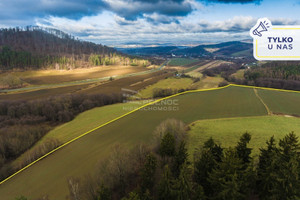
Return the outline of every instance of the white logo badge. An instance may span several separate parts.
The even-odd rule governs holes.
[[[300,60],[300,26],[292,26],[288,25],[284,26],[272,26],[271,21],[266,18],[261,18],[254,27],[250,30],[250,34],[253,39],[253,56],[258,60]]]

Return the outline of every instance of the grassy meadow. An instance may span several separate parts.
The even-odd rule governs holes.
[[[170,66],[182,66],[194,63],[200,61],[195,59],[179,58],[174,58],[172,59],[168,62],[169,67]]]
[[[19,166],[19,162],[25,159],[27,155],[30,155],[30,153],[33,149],[49,139],[53,138],[58,140],[63,143],[67,142],[76,137],[94,128],[128,112],[128,108],[136,108],[142,106],[144,102],[140,101],[138,102],[120,103],[91,109],[76,116],[76,118],[71,121],[56,127],[48,133],[40,140],[29,150],[23,154],[17,159],[13,162],[12,166]]]
[[[254,156],[259,154],[259,148],[266,146],[265,142],[271,137],[274,136],[277,141],[282,138],[287,134],[294,131],[296,135],[300,136],[300,118],[279,116],[262,116],[258,117],[230,118],[223,119],[201,120],[191,123],[190,128],[188,142],[189,152],[191,156],[195,148],[201,148],[201,145],[211,137],[219,144],[223,147],[235,146],[237,143],[241,135],[246,132],[250,133],[252,137],[251,141],[249,145],[253,149],[252,154]]]
[[[241,69],[236,72],[237,73],[232,74],[233,76],[239,79],[244,79],[244,77],[245,69]]]
[[[261,90],[263,89],[257,91],[259,95],[264,101],[268,106],[269,108],[273,113],[280,114],[295,115],[300,116],[300,105],[299,107],[300,99],[300,92],[282,92],[278,91],[276,92],[268,90]]]
[[[142,97],[143,98],[151,98],[153,95],[153,91],[155,88],[166,89],[186,89],[190,87],[193,82],[194,81],[190,78],[178,78],[172,77],[170,78],[161,80],[155,84],[149,86],[139,92],[138,96]]]
[[[198,82],[193,83],[191,87],[197,89],[203,89],[216,88],[218,87],[220,83],[224,81],[224,78],[220,77],[216,76],[218,77],[207,77],[209,76],[206,77],[202,79]]]
[[[235,117],[262,116],[267,114],[263,105],[255,95],[253,89],[236,87],[230,87],[212,91],[192,93],[178,96],[171,99],[171,110],[161,110],[163,105],[153,105],[129,115],[101,128],[70,144],[32,166],[0,186],[0,196],[4,199],[12,199],[20,195],[24,195],[30,198],[36,198],[49,193],[49,198],[58,200],[63,199],[67,195],[68,191],[66,182],[68,177],[81,176],[94,171],[100,161],[108,157],[110,151],[114,144],[120,144],[130,148],[142,142],[148,144],[152,142],[154,128],[164,120],[170,118],[175,118],[183,121],[188,124],[197,120]],[[69,134],[61,132],[60,134]]]
[[[199,72],[189,72],[188,75],[190,75],[195,78],[200,78],[200,81],[194,82],[192,78],[184,78],[170,77],[166,79],[163,79],[152,85],[148,86],[145,88],[139,91],[138,96],[142,98],[152,98],[153,96],[153,92],[156,88],[163,89],[172,89],[176,90],[185,89],[200,89],[217,88],[219,84],[220,83],[225,80],[221,77],[207,77],[203,78],[202,74]]]

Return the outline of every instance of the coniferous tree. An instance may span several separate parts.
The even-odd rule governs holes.
[[[176,176],[176,179],[179,175],[181,170],[182,165],[186,162],[187,162],[188,155],[186,146],[184,141],[181,141],[180,146],[179,144],[178,150],[175,154],[172,166],[172,172],[175,178]]]
[[[290,133],[279,141],[279,146],[277,149],[275,146],[274,138],[271,138],[268,143],[267,149],[262,149],[261,152],[260,160],[258,171],[258,182],[259,186],[260,196],[265,199],[297,199],[300,195],[300,181],[299,177],[300,173],[300,168],[299,163],[300,157],[299,155],[300,151],[298,139],[294,133]]]
[[[250,134],[246,132],[241,136],[240,140],[237,145],[236,148],[237,153],[238,157],[242,160],[245,165],[249,164],[251,160],[250,157],[251,151],[252,149],[247,146],[249,143],[251,139],[251,135]]]
[[[243,187],[242,180],[243,182],[242,173],[243,175],[242,167],[243,167],[241,159],[239,158],[235,149],[229,148],[225,153],[224,157],[222,158],[222,162],[218,162],[218,167],[212,170],[212,171],[209,175],[209,181],[213,189],[212,199],[223,200],[231,199],[232,200],[239,200],[245,198],[245,194],[242,193],[242,185]]]
[[[184,164],[181,169],[180,172],[178,179],[176,179],[175,187],[176,189],[176,199],[181,200],[191,200],[194,194],[192,178],[192,174],[190,169],[188,168],[186,164]]]
[[[211,196],[213,192],[213,189],[210,182],[208,181],[209,175],[210,172],[217,167],[219,162],[221,162],[223,155],[223,150],[220,145],[217,145],[211,137],[210,139],[205,142],[204,145],[203,149],[199,152],[195,154],[194,171],[194,179],[196,183],[202,187],[206,196]]]
[[[150,190],[151,191],[154,185],[155,179],[155,175],[157,163],[157,161],[156,157],[152,154],[148,154],[146,158],[146,161],[142,170],[141,171],[141,193],[143,194],[148,190]]]
[[[271,194],[275,187],[276,179],[276,173],[278,172],[278,168],[277,164],[278,160],[278,149],[277,149],[275,141],[274,136],[273,136],[266,142],[267,146],[266,148],[261,148],[260,150],[259,161],[257,171],[258,176],[257,190],[259,194],[262,199],[271,199],[273,198],[272,194]]]
[[[170,157],[175,155],[176,148],[175,144],[175,140],[174,135],[168,132],[168,133],[165,134],[161,141],[160,147],[159,150],[159,154],[163,157],[168,157],[166,156]]]
[[[276,184],[276,189],[279,193],[279,199],[297,199],[300,195],[300,177],[299,179],[300,171],[300,167],[299,163],[300,155],[300,147],[298,137],[292,132],[279,141],[279,162],[278,162],[280,170],[277,172],[278,176],[278,184]]]
[[[163,175],[158,187],[158,199],[161,200],[171,200],[175,199],[176,195],[175,191],[174,190],[174,180],[173,180],[171,172],[167,164],[164,168]]]

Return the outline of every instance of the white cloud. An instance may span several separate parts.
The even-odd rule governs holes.
[[[155,44],[195,44],[211,42],[216,42],[249,39],[249,31],[252,26],[256,24],[257,19],[250,16],[238,16],[221,21],[195,20],[191,21],[181,17],[175,19],[177,20],[166,24],[160,23],[152,23],[148,18],[153,18],[153,20],[158,20],[163,16],[156,14],[148,15],[135,21],[127,20],[124,18],[118,16],[111,12],[105,12],[96,16],[85,17],[80,20],[74,20],[63,18],[51,17],[46,20],[42,20],[38,21],[38,25],[46,26],[56,28],[75,35],[82,39],[113,46],[123,44],[132,43]],[[274,22],[284,24],[292,24],[296,23],[295,20],[283,19],[270,19]]]

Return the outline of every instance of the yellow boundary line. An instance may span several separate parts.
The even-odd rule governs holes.
[[[277,89],[261,87],[250,86],[233,84],[229,84],[229,85],[221,87],[216,88],[204,89],[192,90],[186,91],[162,98],[146,104],[129,112],[122,115],[114,119],[107,122],[96,127],[65,143],[56,148],[29,164],[24,167],[0,182],[0,185],[6,182],[23,171],[30,167],[36,163],[50,155],[69,144],[77,140],[94,131],[105,126],[114,122],[124,117],[141,109],[147,106],[152,105],[160,101],[171,98],[181,95],[185,94],[198,92],[209,91],[218,90],[226,88],[230,86],[242,87],[247,88],[251,88],[267,90],[278,91],[285,92],[300,93],[300,91]]]

